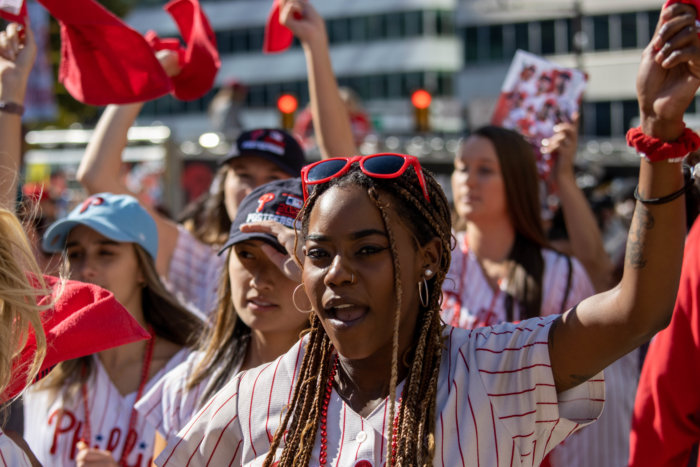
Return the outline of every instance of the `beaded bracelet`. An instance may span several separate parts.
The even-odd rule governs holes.
[[[667,203],[672,201],[676,199],[688,191],[694,184],[694,179],[692,176],[685,184],[682,188],[668,195],[658,198],[653,198],[645,199],[641,197],[638,191],[639,185],[636,186],[634,192],[634,198],[644,204],[653,205],[658,205]]]
[[[681,160],[688,154],[696,150],[700,147],[700,137],[692,130],[688,128],[684,128],[683,132],[677,140],[672,142],[663,141],[659,139],[644,134],[640,127],[630,129],[627,133],[626,140],[628,145],[636,150],[639,154],[650,162],[656,162],[664,160],[671,162],[677,162]]]

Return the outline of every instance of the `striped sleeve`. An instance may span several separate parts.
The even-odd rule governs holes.
[[[243,373],[236,377],[211,399],[204,406],[185,426],[181,431],[174,436],[169,437],[167,446],[155,462],[157,466],[214,465],[240,465],[242,461],[242,452],[240,448],[243,441],[243,436],[238,411],[240,380]]]
[[[0,429],[0,467],[31,467],[31,463],[22,449],[16,444],[4,433]]]
[[[494,423],[501,423],[510,434],[514,448],[522,456],[532,456],[536,466],[550,450],[579,428],[596,420],[602,411],[605,395],[602,374],[568,391],[557,394],[555,387],[549,355],[548,336],[550,325],[554,318],[537,318],[521,322],[517,325],[507,324],[477,330],[465,352],[469,353],[469,361],[474,363],[473,374],[478,375],[493,410]]]

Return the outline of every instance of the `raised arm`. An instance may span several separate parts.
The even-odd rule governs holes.
[[[21,156],[21,106],[24,102],[28,77],[36,55],[36,47],[31,29],[27,27],[24,31],[24,38],[21,40],[20,27],[13,22],[5,30],[0,32],[0,206],[14,212],[15,208]]]
[[[555,134],[550,138],[546,147],[546,152],[556,152],[557,156],[554,174],[558,187],[558,194],[565,223],[568,234],[573,255],[581,262],[593,284],[596,292],[603,292],[611,287],[612,264],[603,244],[602,236],[593,212],[583,192],[577,185],[574,172],[574,163],[578,140],[578,117],[574,122],[562,124],[555,127]]]
[[[549,336],[551,364],[557,390],[566,390],[590,378],[615,360],[648,340],[668,323],[671,317],[679,281],[685,233],[684,197],[680,196],[672,201],[656,204],[637,202],[630,230],[622,281],[613,289],[585,300],[554,323]],[[700,45],[695,26],[695,9],[686,5],[677,4],[663,10],[652,43],[644,50],[637,78],[637,92],[643,133],[662,142],[676,142],[684,133],[683,113],[693,99],[700,83]],[[681,162],[660,161],[652,163],[643,159],[640,166],[638,194],[643,199],[662,198],[683,188]]]
[[[316,138],[323,158],[354,155],[358,153],[352,132],[349,114],[341,98],[331,62],[327,33],[323,19],[312,5],[306,0],[281,0],[280,22],[289,28],[301,42],[306,59],[309,87],[310,105]]]
[[[127,134],[142,108],[143,103],[124,105],[109,105],[104,111],[87,146],[77,172],[77,179],[89,194],[104,192],[137,195],[130,192],[117,175],[121,172],[122,154],[128,142]],[[154,218],[157,224],[159,245],[156,265],[158,273],[163,277],[167,277],[168,269],[173,251],[177,244],[178,232],[176,224],[157,212],[145,206]],[[168,51],[159,52],[159,59],[170,77],[179,72],[176,53]]]

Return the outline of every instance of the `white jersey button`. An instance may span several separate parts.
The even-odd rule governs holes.
[[[356,440],[358,443],[362,443],[363,442],[367,439],[367,435],[366,432],[362,431],[360,431],[356,436]]]

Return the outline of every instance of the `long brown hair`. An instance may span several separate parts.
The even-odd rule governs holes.
[[[144,285],[141,298],[145,322],[152,326],[155,336],[168,340],[182,347],[194,347],[199,337],[204,330],[204,323],[191,312],[184,307],[164,286],[156,270],[153,258],[139,244],[133,244],[139,268],[144,276]],[[93,370],[91,356],[87,356],[59,363],[40,385],[40,389],[49,389],[53,390],[66,389],[66,394],[71,396],[77,384],[86,381]]]
[[[438,379],[443,343],[440,315],[441,287],[450,263],[451,234],[449,205],[439,185],[429,173],[424,171],[430,202],[425,199],[416,176],[411,169],[398,178],[386,180],[369,178],[354,164],[348,173],[326,184],[317,186],[299,214],[302,224],[302,235],[307,236],[310,214],[321,195],[331,186],[355,185],[365,188],[381,214],[389,239],[394,269],[394,284],[395,302],[392,366],[389,392],[391,401],[387,420],[393,420],[396,409],[393,396],[396,390],[399,359],[398,352],[398,324],[402,288],[396,243],[388,215],[389,210],[399,213],[419,244],[424,245],[433,238],[440,239],[442,245],[438,271],[428,282],[429,294],[428,307],[421,306],[410,351],[405,357],[408,361],[408,374],[398,415],[397,446],[396,458],[389,459],[389,464],[412,465],[430,465],[434,454],[435,409]],[[332,345],[316,314],[312,313],[309,337],[291,403],[274,437],[264,466],[273,463],[275,453],[283,438],[285,443],[279,462],[279,466],[308,465],[318,430],[324,396],[325,382],[330,378]],[[413,288],[417,284],[406,284]]]
[[[251,334],[251,329],[239,317],[233,305],[229,271],[228,267],[224,267],[220,279],[217,307],[215,313],[214,323],[202,337],[200,347],[203,353],[203,357],[195,368],[188,381],[186,390],[190,391],[211,375],[216,375],[199,400],[200,404],[208,399],[228,382],[234,371],[245,357]],[[234,252],[233,248],[229,248],[226,262],[228,266],[230,256]]]
[[[40,318],[40,312],[50,307],[51,303],[41,306],[37,303],[39,298],[51,294],[44,281],[39,267],[32,253],[31,247],[20,223],[13,213],[0,207],[0,344],[0,396],[11,381],[13,371],[26,370],[27,384],[31,381],[39,369],[46,352],[46,340]],[[27,368],[13,368],[16,359],[25,345],[30,327],[36,336],[36,350],[32,359],[26,363]]]
[[[516,233],[515,241],[508,258],[508,267],[509,271],[506,302],[506,313],[508,320],[528,318],[538,316],[541,308],[544,265],[541,249],[549,247],[541,217],[540,188],[535,156],[532,146],[517,132],[497,126],[484,126],[474,131],[473,135],[488,139],[494,147],[500,166],[505,189],[509,217]],[[518,317],[513,316],[514,300],[521,306],[522,314]]]

